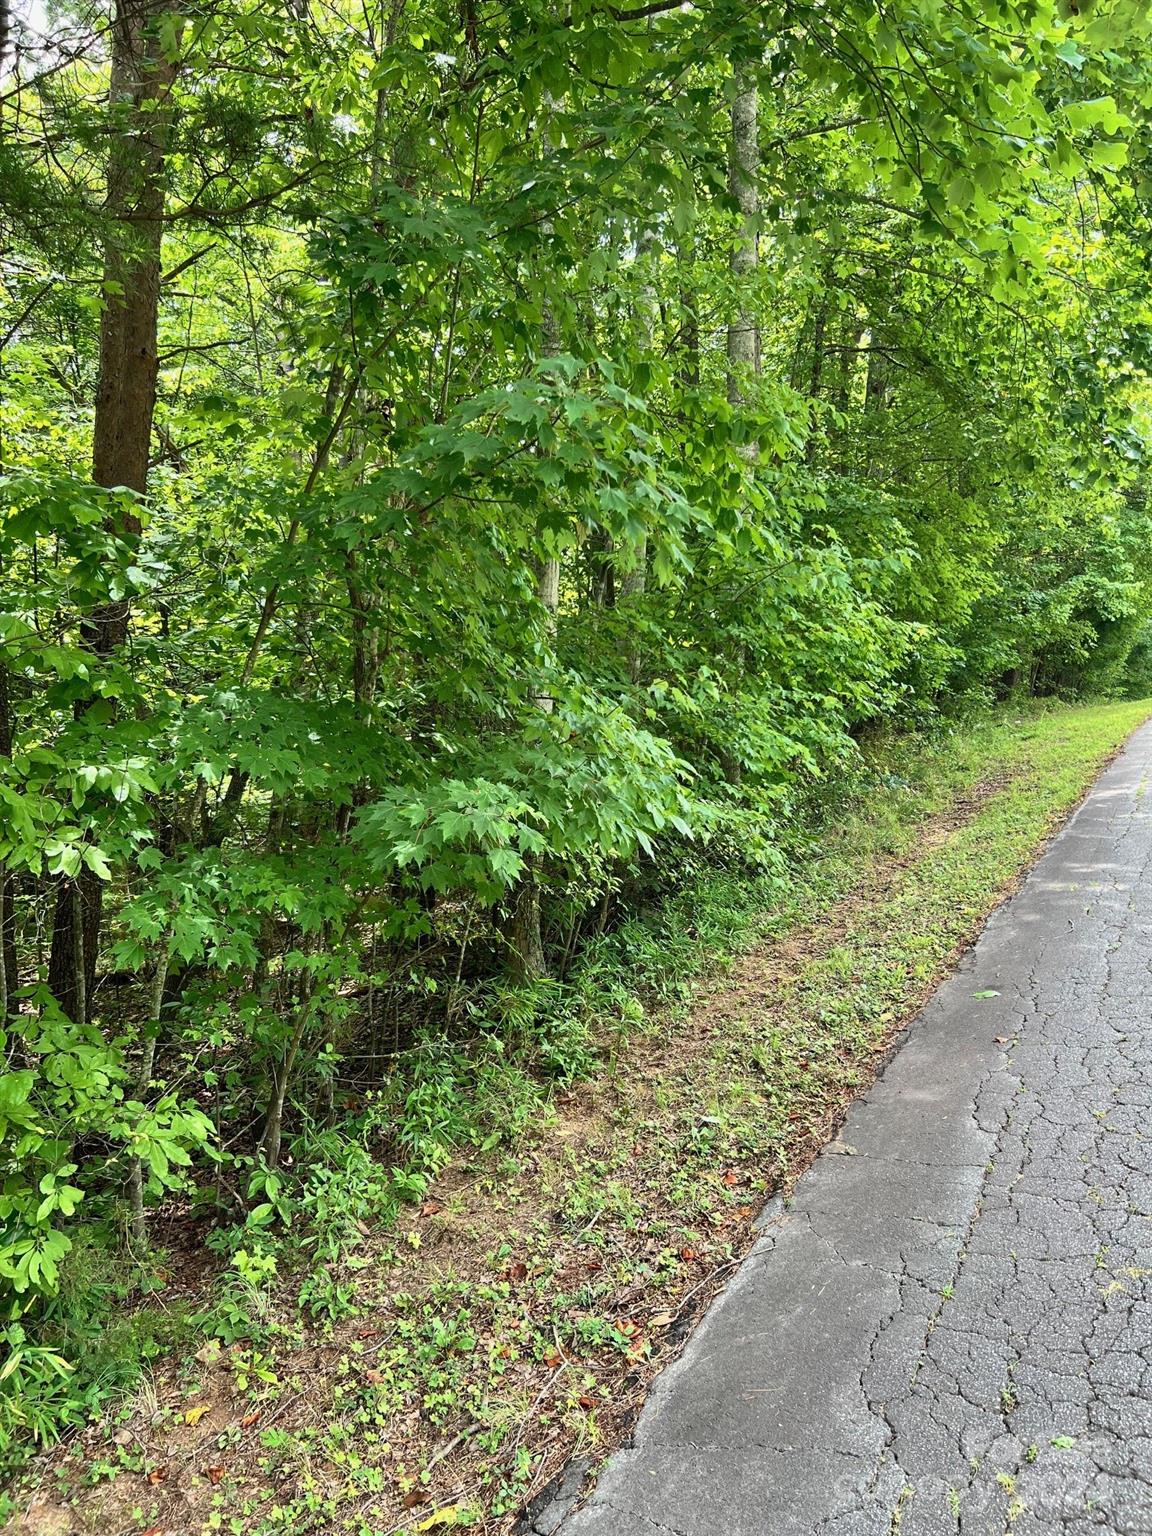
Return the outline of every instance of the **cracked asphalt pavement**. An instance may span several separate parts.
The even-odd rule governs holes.
[[[629,1446],[613,1456],[586,1505],[561,1524],[565,1536],[899,1536],[1152,1533],[1152,725],[1140,730],[917,1020],[876,1085],[852,1108],[840,1136],[799,1181],[788,1207],[769,1206],[757,1245],[672,1367],[658,1378]]]

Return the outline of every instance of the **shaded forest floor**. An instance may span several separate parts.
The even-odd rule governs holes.
[[[654,1373],[665,1365],[753,1239],[755,1217],[769,1194],[786,1189],[835,1131],[851,1098],[868,1083],[907,1023],[1147,708],[1147,704],[1003,712],[993,720],[934,740],[886,749],[867,795],[844,807],[773,907],[733,924],[679,1006],[664,1005],[605,1042],[602,1069],[575,1089],[557,1094],[516,1146],[459,1160],[396,1228],[369,1232],[339,1278],[354,1294],[355,1315],[324,1330],[302,1318],[292,1280],[250,1296],[251,1322],[232,1343],[192,1340],[186,1354],[160,1360],[134,1395],[34,1463],[18,1491],[13,1533],[174,1536],[327,1532],[374,1536],[465,1527],[504,1534],[575,1456],[596,1463],[627,1433]],[[701,930],[725,898],[723,883],[697,893]]]

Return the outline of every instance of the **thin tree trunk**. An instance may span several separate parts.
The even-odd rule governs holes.
[[[645,231],[640,239],[637,258],[641,265],[641,282],[638,300],[637,328],[640,353],[646,357],[651,353],[653,343],[656,300],[652,269],[656,251],[656,240],[652,231]],[[632,541],[627,568],[621,574],[619,589],[620,602],[625,607],[634,606],[646,591],[648,531],[644,530]],[[625,630],[624,648],[629,680],[634,683],[638,682],[641,672],[642,656],[638,636],[634,625],[628,624]]]
[[[740,229],[731,256],[730,267],[735,289],[735,310],[727,331],[728,399],[735,406],[746,401],[748,381],[759,373],[759,338],[752,283],[758,263],[757,229],[759,212],[758,176],[759,171],[758,118],[758,89],[745,74],[737,77],[731,112],[732,131],[730,171],[730,189],[740,211]]]
[[[677,246],[677,263],[679,278],[680,335],[679,340],[679,373],[681,386],[686,389],[695,389],[700,383],[700,345],[698,303],[695,272],[695,232],[690,228]]]
[[[5,1023],[12,1006],[12,998],[19,985],[18,962],[15,940],[15,924],[14,903],[15,881],[0,859],[0,1028]],[[7,669],[0,661],[0,757],[10,759],[12,755],[13,735]]]
[[[829,304],[827,278],[815,305],[810,346],[811,350],[807,388],[809,400],[813,403],[819,399],[822,385],[825,359],[825,336]],[[809,429],[805,452],[806,461],[810,466],[814,463],[817,450],[817,436],[814,429],[816,417],[810,412]]]
[[[534,859],[529,856],[510,899],[510,913],[503,929],[508,948],[510,970],[517,981],[530,982],[545,974],[546,968],[542,934],[539,883]],[[558,556],[546,556],[537,569],[536,594],[545,614],[545,629],[550,640],[555,634],[559,603],[560,561]],[[559,331],[555,311],[549,297],[544,298],[541,326],[541,356],[545,359],[555,356],[559,349]],[[541,137],[544,158],[551,156],[550,118],[555,103],[546,95],[543,105],[544,120]],[[555,702],[551,694],[542,685],[533,694],[535,705],[546,714],[553,713]],[[546,241],[552,234],[551,220],[541,224]]]
[[[301,996],[287,1048],[274,1074],[269,1104],[266,1112],[262,1148],[266,1167],[273,1171],[278,1167],[281,1153],[283,1117],[287,1092],[302,1039],[312,1012],[313,978],[309,973],[305,973],[302,980]]]
[[[161,1013],[169,968],[169,954],[166,941],[159,953],[151,987],[145,1038],[140,1071],[137,1084],[137,1094],[141,1104],[145,1101],[153,1073]],[[136,1257],[141,1258],[148,1250],[148,1237],[143,1195],[144,1181],[141,1160],[134,1157],[129,1172],[128,1184],[130,1207],[130,1245]]]
[[[869,413],[883,410],[886,404],[889,380],[889,359],[887,354],[877,343],[877,334],[874,328],[870,332],[871,338],[869,348],[865,395],[865,411]]]

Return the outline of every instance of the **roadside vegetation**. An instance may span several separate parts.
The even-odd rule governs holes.
[[[574,1445],[599,1445],[748,1231],[749,1211],[820,1140],[898,1022],[964,939],[1152,692],[1152,561],[1147,482],[1152,19],[1135,0],[914,0],[804,4],[278,0],[28,0],[0,13],[0,1470],[39,1476],[137,1489],[124,1520],[266,1531],[505,1521]],[[731,1020],[691,990],[713,966],[765,941],[730,973]]]
[[[472,1054],[436,1057],[437,1076],[452,1081],[435,1117],[420,1093],[388,1111],[416,1155],[384,1177],[374,1152],[375,1103],[299,1155],[304,1166],[269,1223],[256,1211],[206,1265],[195,1253],[203,1229],[172,1226],[173,1250],[154,1255],[147,1279],[98,1250],[80,1249],[62,1320],[83,1383],[99,1381],[105,1398],[95,1421],[25,1473],[10,1494],[14,1531],[347,1532],[472,1528],[505,1533],[573,1460],[590,1470],[624,1436],[653,1373],[668,1361],[754,1236],[753,1223],[768,1195],[783,1191],[834,1132],[851,1097],[869,1081],[904,1026],[1129,731],[1148,717],[1147,703],[1015,709],[925,737],[878,743],[790,856],[787,879],[705,873],[658,911],[623,926],[569,981],[584,1023],[575,1055],[545,1077],[528,1038],[501,1058],[499,1094]],[[133,1286],[133,1307],[109,1334],[92,1322],[91,1297]],[[429,1080],[421,1046],[398,1069],[409,1083]],[[73,1402],[81,1421],[92,1398],[82,1389]]]

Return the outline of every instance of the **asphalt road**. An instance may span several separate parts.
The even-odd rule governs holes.
[[[934,996],[877,1084],[851,1111],[840,1137],[799,1182],[787,1210],[768,1209],[760,1241],[673,1366],[658,1379],[630,1445],[611,1460],[588,1503],[562,1523],[562,1536],[982,1536],[1152,1532],[1152,811],[1152,725],[1139,731],[948,982]]]

